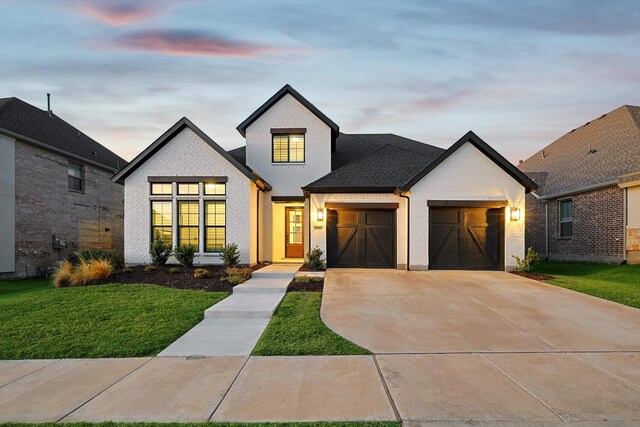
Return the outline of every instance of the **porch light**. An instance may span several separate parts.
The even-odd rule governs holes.
[[[521,218],[521,211],[519,208],[515,207],[511,208],[511,221],[519,221]]]
[[[318,214],[316,216],[317,222],[323,222],[324,220],[324,210],[322,209],[317,209],[316,213]]]

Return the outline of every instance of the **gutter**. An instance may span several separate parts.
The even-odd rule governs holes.
[[[411,235],[410,233],[411,219],[410,212],[411,206],[410,201],[410,197],[402,192],[399,187],[393,192],[397,195],[407,200],[407,244],[406,251],[407,249],[406,258],[406,270],[410,272],[410,239]]]
[[[566,192],[543,196],[535,196],[540,200],[545,201],[560,198],[566,197],[596,190],[613,186],[618,185],[619,181],[615,179],[615,181],[608,182],[589,186]]]
[[[0,132],[5,133],[5,134],[22,142],[30,144],[46,150],[69,158],[101,169],[116,174],[119,170],[105,165],[82,156],[77,155],[61,149],[59,149],[50,145],[24,136],[8,130],[4,128],[0,128]],[[123,168],[127,165],[126,161]]]

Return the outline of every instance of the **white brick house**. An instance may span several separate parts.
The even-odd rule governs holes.
[[[246,140],[246,146],[227,152],[184,117],[115,176],[114,181],[125,184],[125,259],[130,264],[149,263],[149,246],[153,238],[165,238],[174,245],[192,243],[198,248],[196,264],[217,264],[219,250],[225,243],[238,243],[243,263],[272,262],[301,262],[309,248],[317,246],[325,252],[329,267],[354,267],[414,269],[508,269],[514,266],[512,255],[522,256],[524,252],[524,196],[537,185],[471,132],[446,150],[390,134],[341,134],[337,125],[287,84],[237,127]]]

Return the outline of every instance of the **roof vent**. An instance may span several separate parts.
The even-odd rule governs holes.
[[[542,154],[541,152],[542,158],[546,158],[547,156],[546,152],[544,151],[546,150],[542,150]]]
[[[592,148],[592,147],[590,144],[587,154],[592,154],[597,152],[599,150]]]
[[[582,126],[584,127],[588,126],[591,122],[590,121],[586,123]]]
[[[50,106],[50,93],[47,93],[47,115],[48,113],[49,117],[52,117],[52,113],[53,113]]]
[[[519,165],[523,164],[523,160],[519,160],[518,163]]]

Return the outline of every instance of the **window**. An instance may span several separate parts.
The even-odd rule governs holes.
[[[293,134],[291,135],[275,134],[272,137],[272,161],[275,163],[302,163],[305,161],[304,142],[304,134]]]
[[[172,195],[173,190],[172,188],[172,184],[170,183],[152,183],[151,186],[151,194],[154,195]]]
[[[220,252],[224,247],[226,243],[226,208],[225,201],[221,200],[214,201],[205,201],[205,252]]]
[[[81,192],[84,191],[84,165],[70,161],[68,163],[68,189]]]
[[[560,200],[560,237],[571,237],[573,233],[573,205],[572,200]]]
[[[180,201],[178,204],[178,229],[179,245],[191,244],[197,248],[199,247],[199,201]]]
[[[152,201],[152,240],[163,240],[170,245],[172,245],[172,201]]]
[[[197,183],[178,183],[178,195],[199,195],[199,184]]]
[[[226,193],[226,184],[222,183],[205,183],[204,188],[204,194],[207,195],[225,195]]]

